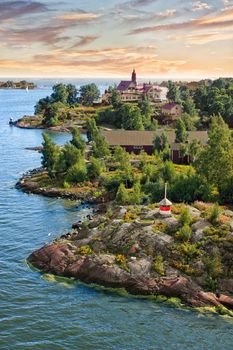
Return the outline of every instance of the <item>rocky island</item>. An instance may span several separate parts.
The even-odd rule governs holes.
[[[170,140],[165,128],[162,133],[155,134],[150,153],[147,147],[132,152],[132,148],[118,143],[109,144],[98,124],[106,123],[122,129],[141,130],[140,138],[146,135],[144,129],[153,130],[157,127],[151,114],[147,100],[142,101],[141,107],[120,102],[118,91],[112,90],[112,105],[99,110],[93,106],[93,94],[90,102],[87,98],[96,88],[89,85],[82,90],[81,103],[77,103],[77,91],[75,86],[59,84],[53,88],[52,95],[39,101],[36,107],[37,117],[28,121],[28,127],[65,128],[72,132],[72,139],[63,146],[56,145],[47,133],[43,134],[44,142],[39,150],[42,155],[42,168],[27,174],[19,180],[17,187],[27,192],[49,196],[67,198],[96,204],[95,215],[87,220],[74,224],[71,231],[51,243],[32,253],[28,258],[28,262],[43,272],[78,279],[87,283],[95,283],[106,287],[123,288],[131,294],[148,295],[154,298],[172,298],[173,302],[195,307],[211,307],[218,312],[233,315],[233,265],[233,213],[232,209],[233,197],[232,189],[233,169],[233,144],[232,133],[228,125],[221,116],[211,116],[211,120],[199,119],[199,125],[202,129],[209,122],[208,132],[205,130],[205,142],[195,139],[189,142],[188,133],[193,128],[187,115],[178,119],[174,131],[174,142]],[[158,204],[164,196],[164,184],[169,182],[168,197],[173,203],[171,215],[162,217]],[[171,151],[174,144],[180,155],[179,164],[174,164],[175,160]],[[83,141],[79,128],[81,124],[86,128],[88,142]],[[25,117],[21,122],[25,124]]]
[[[182,304],[194,307],[214,307],[216,311],[233,315],[229,310],[233,309],[233,300],[231,296],[233,292],[232,266],[233,252],[233,211],[225,210],[216,225],[206,214],[211,207],[204,203],[197,202],[192,206],[174,205],[172,216],[165,218],[160,216],[158,205],[140,206],[117,206],[112,203],[99,206],[95,215],[92,219],[74,224],[71,231],[49,244],[34,252],[29,256],[28,261],[35,267],[46,273],[75,278],[87,283],[96,283],[107,287],[122,288],[132,294],[158,296],[168,298],[178,298]],[[187,217],[190,222],[190,229],[189,233],[182,228]],[[177,299],[172,300],[177,303]]]

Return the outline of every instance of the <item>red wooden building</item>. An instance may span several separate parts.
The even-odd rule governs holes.
[[[164,131],[163,129],[159,129],[155,131],[142,131],[120,130],[102,131],[102,133],[108,143],[110,148],[115,148],[113,147],[119,146],[123,147],[127,152],[132,153],[139,154],[143,149],[147,154],[152,155],[153,153],[153,142],[155,137],[161,135]],[[184,164],[188,164],[190,160],[187,154],[184,158],[182,155],[181,148],[181,144],[175,142],[175,133],[172,129],[171,131],[166,131],[167,138],[170,145],[171,151],[170,157],[173,162],[178,164],[180,163]],[[188,134],[187,144],[191,142],[195,139],[204,145],[207,143],[208,137],[207,131],[190,131]]]

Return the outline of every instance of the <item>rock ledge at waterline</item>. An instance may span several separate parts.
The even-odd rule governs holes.
[[[233,227],[230,215],[228,228],[213,234],[214,228],[203,216],[201,211],[193,207],[189,207],[193,220],[192,229],[193,233],[189,242],[179,242],[176,237],[180,226],[178,214],[168,218],[163,218],[159,215],[158,208],[149,206],[129,206],[121,207],[111,204],[99,206],[96,216],[90,220],[74,224],[71,231],[53,242],[32,253],[27,260],[30,264],[44,272],[62,276],[75,278],[87,283],[95,283],[106,287],[123,288],[129,293],[139,295],[162,295],[166,297],[179,298],[183,304],[194,307],[212,307],[221,312],[233,309],[233,281],[232,274],[233,246]],[[208,257],[217,250],[222,258],[221,267],[223,272],[216,278],[211,277]],[[212,288],[212,292],[208,291]]]

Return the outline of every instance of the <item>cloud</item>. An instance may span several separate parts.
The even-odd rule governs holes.
[[[69,75],[74,76],[74,71],[78,71],[80,75],[88,76],[93,75],[105,76],[109,74],[114,75],[124,74],[126,75],[130,74],[132,67],[136,68],[139,74],[143,72],[143,74],[161,74],[172,73],[177,71],[186,64],[186,60],[161,60],[154,56],[150,56],[137,53],[133,56],[127,55],[121,56],[121,60],[113,54],[109,57],[102,56],[97,58],[96,57],[84,58],[84,56],[77,58],[70,58],[66,59],[54,52],[53,54],[47,55],[36,55],[30,60],[0,60],[0,71],[2,72],[10,67],[12,71],[16,72],[25,70],[29,72],[48,74],[57,76],[62,75]],[[111,47],[105,50],[111,52]]]
[[[198,19],[186,21],[186,22],[175,23],[165,24],[148,27],[143,27],[135,29],[128,34],[137,34],[149,32],[160,31],[187,29],[218,28],[222,28],[233,27],[233,9],[229,9],[214,17],[202,17]]]
[[[99,15],[90,13],[82,12],[81,13],[81,9],[79,13],[65,14],[60,16],[49,18],[46,22],[39,26],[27,25],[22,28],[22,26],[17,25],[14,27],[11,25],[4,29],[0,30],[0,40],[4,41],[5,44],[11,46],[28,43],[34,44],[39,43],[46,45],[55,45],[66,40],[68,45],[74,45],[78,47],[88,44],[97,39],[97,36],[89,35],[78,36],[79,40],[76,44],[73,43],[75,35],[67,35],[66,32],[70,29],[86,23],[98,17]]]
[[[197,12],[195,11],[200,11],[208,9],[212,8],[211,7],[210,5],[204,2],[201,1],[197,1],[193,3],[193,6],[192,11]]]
[[[106,48],[95,50],[69,51],[63,50],[55,50],[50,52],[50,55],[42,55],[44,54],[35,55],[32,60],[34,65],[39,66],[53,67],[55,69],[60,69],[62,72],[74,69],[78,70],[83,73],[85,72],[90,75],[93,71],[98,72],[102,72],[103,75],[110,74],[130,74],[133,66],[144,74],[154,74],[163,72],[165,73],[174,72],[186,64],[186,60],[179,59],[173,60],[159,59],[155,47],[151,46],[146,47],[137,47],[129,46],[131,47],[119,48]]]
[[[212,33],[200,34],[196,34],[177,36],[169,36],[168,38],[171,40],[181,41],[184,42],[189,45],[193,44],[196,45],[203,45],[211,42],[227,40],[232,40],[233,38],[233,33],[226,33],[214,32]]]
[[[24,16],[30,14],[39,13],[48,11],[48,7],[44,4],[40,2],[34,1],[27,1],[22,0],[18,1],[1,1],[0,6],[0,20],[5,20],[12,19],[17,17]]]
[[[145,74],[154,72],[152,74],[161,73],[165,73],[177,71],[180,66],[186,65],[186,60],[161,60],[155,57],[149,57],[144,55],[132,57],[128,56],[122,57],[120,61],[119,58],[113,56],[109,57],[101,57],[97,59],[84,59],[83,55],[80,59],[73,59],[65,60],[52,55],[50,58],[46,57],[38,56],[34,57],[34,64],[38,66],[44,66],[46,61],[46,67],[53,67],[65,69],[78,69],[82,72],[86,72],[86,74],[90,74],[93,70],[96,72],[101,72],[106,75],[111,73],[118,74],[130,74],[132,66],[141,71]]]
[[[127,1],[121,4],[117,5],[118,8],[127,8],[142,7],[147,6],[157,1],[158,0],[130,0],[132,1]]]
[[[63,33],[66,28],[62,26],[47,26],[45,27],[40,27],[23,29],[19,30],[3,30],[0,34],[0,39],[4,40],[6,43],[11,44],[18,44],[23,43],[21,44],[30,43],[42,43],[47,45],[50,44],[54,44],[63,40],[71,39],[67,36],[63,36],[61,37],[59,36]]]
[[[159,12],[154,13],[148,12],[144,12],[140,11],[133,14],[126,11],[124,11],[121,13],[117,13],[116,18],[120,18],[122,19],[124,24],[125,24],[128,28],[129,24],[154,22],[155,21],[157,22],[165,20],[165,19],[174,17],[178,14],[176,9],[167,9],[167,10]]]
[[[87,45],[93,42],[100,37],[96,36],[93,36],[89,35],[91,36],[79,36],[79,41],[77,42],[73,45],[72,45],[71,49],[74,49],[79,48],[83,46]]]
[[[91,21],[101,16],[102,15],[95,13],[82,12],[84,11],[80,12],[73,12],[65,14],[60,15],[56,17],[57,19],[65,21],[75,21],[84,22]]]

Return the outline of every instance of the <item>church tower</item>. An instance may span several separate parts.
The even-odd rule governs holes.
[[[135,83],[136,84],[137,83],[136,78],[136,73],[135,69],[133,69],[131,81]]]

